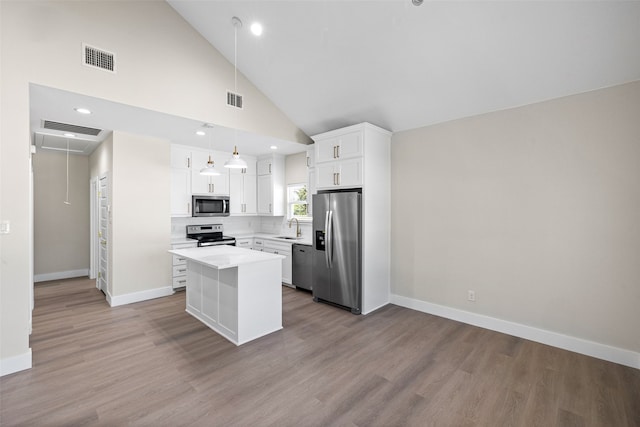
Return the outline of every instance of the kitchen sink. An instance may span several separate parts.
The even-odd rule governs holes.
[[[297,237],[285,236],[277,236],[274,238],[289,240],[295,240],[299,239]]]

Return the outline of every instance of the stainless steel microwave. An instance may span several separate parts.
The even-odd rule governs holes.
[[[192,216],[196,217],[229,216],[229,196],[208,196],[192,195]]]

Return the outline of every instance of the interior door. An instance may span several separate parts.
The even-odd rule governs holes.
[[[106,294],[108,290],[108,250],[109,212],[110,208],[109,203],[109,192],[108,177],[104,175],[99,178],[99,217],[98,238],[100,243],[99,246],[99,260],[98,283],[98,288]]]

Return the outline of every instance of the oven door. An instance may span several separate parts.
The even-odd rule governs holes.
[[[192,216],[195,217],[229,216],[229,196],[197,196],[195,194],[192,198],[192,207],[193,205]]]

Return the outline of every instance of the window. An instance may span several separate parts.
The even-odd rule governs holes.
[[[308,203],[307,196],[308,198],[307,185],[305,184],[289,184],[287,190],[288,218],[311,219],[310,214],[308,211]]]

